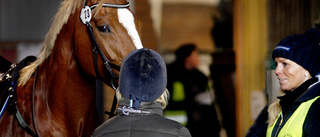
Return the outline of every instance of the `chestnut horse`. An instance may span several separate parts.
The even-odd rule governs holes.
[[[55,16],[51,27],[45,38],[43,46],[39,55],[35,61],[21,70],[18,85],[15,90],[17,107],[26,125],[31,131],[27,132],[19,122],[15,116],[9,110],[5,110],[0,120],[0,136],[31,136],[33,132],[35,136],[54,136],[59,137],[68,136],[72,137],[77,136],[90,136],[93,131],[101,122],[97,116],[96,105],[96,78],[113,87],[117,84],[113,81],[119,73],[119,67],[126,55],[135,49],[142,48],[140,36],[140,29],[139,22],[128,8],[129,4],[124,0],[66,0],[61,3],[61,7]]]

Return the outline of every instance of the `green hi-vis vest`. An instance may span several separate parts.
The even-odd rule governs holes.
[[[314,98],[301,104],[295,111],[282,128],[279,132],[278,137],[302,137],[303,133],[303,125],[307,114],[310,107],[314,102],[316,100],[320,97],[320,96],[318,96]],[[278,120],[280,115],[279,115],[277,119],[272,126],[268,127],[266,137],[271,137],[274,127]]]
[[[185,110],[165,110],[164,112],[164,116],[167,118],[174,120],[180,123],[185,126],[186,126],[188,121],[187,114]],[[172,97],[173,102],[177,102],[184,101],[185,99],[185,94],[184,85],[179,81],[174,81],[173,85],[173,89],[171,97]]]
[[[176,81],[174,82],[173,83],[172,100],[175,102],[184,101],[185,99],[185,93],[184,86],[180,81]]]

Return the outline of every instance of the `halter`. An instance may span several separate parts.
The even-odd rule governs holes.
[[[101,77],[99,74],[97,62],[97,54],[98,52],[100,56],[104,63],[103,62],[104,69],[108,70],[109,73],[112,78],[111,79],[111,87],[116,91],[115,80],[120,78],[116,75],[112,69],[113,68],[119,71],[120,71],[120,66],[117,65],[110,62],[106,57],[101,50],[99,45],[98,44],[94,35],[93,29],[91,24],[90,23],[92,17],[91,10],[92,10],[97,7],[98,4],[94,4],[89,7],[86,1],[85,5],[81,11],[80,18],[83,24],[84,24],[88,27],[87,28],[90,38],[91,43],[93,47],[92,52],[93,50],[93,55],[94,67],[96,75],[101,78]],[[126,4],[120,4],[104,3],[103,2],[102,7],[117,8],[127,8],[131,5],[127,2]],[[108,114],[110,118],[111,117],[114,116],[114,113],[116,109],[117,101],[116,95],[115,94],[113,101],[112,107],[110,112],[106,111],[105,110],[105,114]]]
[[[98,52],[100,56],[104,63],[103,62],[104,69],[106,69],[109,73],[112,78],[111,79],[111,86],[115,91],[116,89],[116,84],[115,80],[119,78],[120,77],[116,75],[112,69],[113,68],[119,71],[120,70],[120,66],[117,65],[110,62],[103,53],[95,38],[92,26],[90,23],[92,17],[91,10],[92,10],[97,7],[98,4],[94,4],[90,6],[87,6],[87,2],[81,11],[80,18],[83,24],[84,24],[88,27],[87,28],[90,38],[91,43],[93,47],[92,51],[93,51],[94,68],[97,76],[98,77],[102,78],[101,77],[98,71],[97,58],[97,54]],[[127,2],[126,4],[118,4],[106,3],[102,4],[102,7],[117,8],[127,8],[131,5]]]

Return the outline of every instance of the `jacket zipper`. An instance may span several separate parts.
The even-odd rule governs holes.
[[[281,119],[278,127],[275,134],[275,137],[277,137],[279,132],[280,131],[283,120],[284,119],[282,111],[281,112],[280,117]]]

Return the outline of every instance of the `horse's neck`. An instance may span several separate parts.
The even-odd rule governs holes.
[[[65,132],[75,132],[73,134],[77,133],[77,135],[82,134],[83,131],[88,130],[84,128],[95,124],[95,79],[83,73],[76,61],[72,47],[72,41],[68,40],[65,38],[62,40],[58,40],[52,53],[49,57],[43,64],[39,66],[38,73],[36,79],[35,98],[38,98],[34,105],[36,114],[39,118],[37,122],[40,125],[51,123],[50,124],[54,125],[49,127],[57,130],[57,128],[64,129],[69,129],[66,131],[59,131],[56,133]],[[60,42],[65,44],[63,45],[59,45]]]
[[[53,124],[64,125],[66,121],[69,126],[73,125],[73,128],[82,128],[86,126],[81,124],[87,124],[87,120],[93,117],[95,113],[95,84],[94,79],[86,77],[87,76],[80,75],[79,69],[76,68],[68,69],[60,66],[53,66],[43,69],[39,68],[39,72],[36,84],[35,96],[42,99],[35,103],[35,108],[39,108],[34,112],[40,112],[47,109],[45,116],[41,114],[44,119],[47,118],[53,120]],[[57,69],[52,70],[51,67],[57,67]],[[42,122],[48,122],[43,120]],[[78,65],[73,65],[75,67]],[[62,118],[62,121],[59,120]],[[85,123],[78,123],[83,122]]]
[[[36,92],[43,92],[47,96],[43,96],[48,102],[50,106],[56,109],[55,106],[58,105],[57,108],[60,105],[65,106],[58,109],[70,109],[65,107],[74,107],[81,109],[85,109],[91,106],[89,102],[95,101],[95,79],[84,74],[82,72],[74,60],[64,62],[60,60],[56,60],[55,61],[56,57],[50,57],[51,61],[49,60],[42,65],[40,65],[38,73],[36,80],[37,80],[36,85]],[[81,108],[77,107],[77,106],[81,105]],[[75,108],[70,108],[73,109]]]

